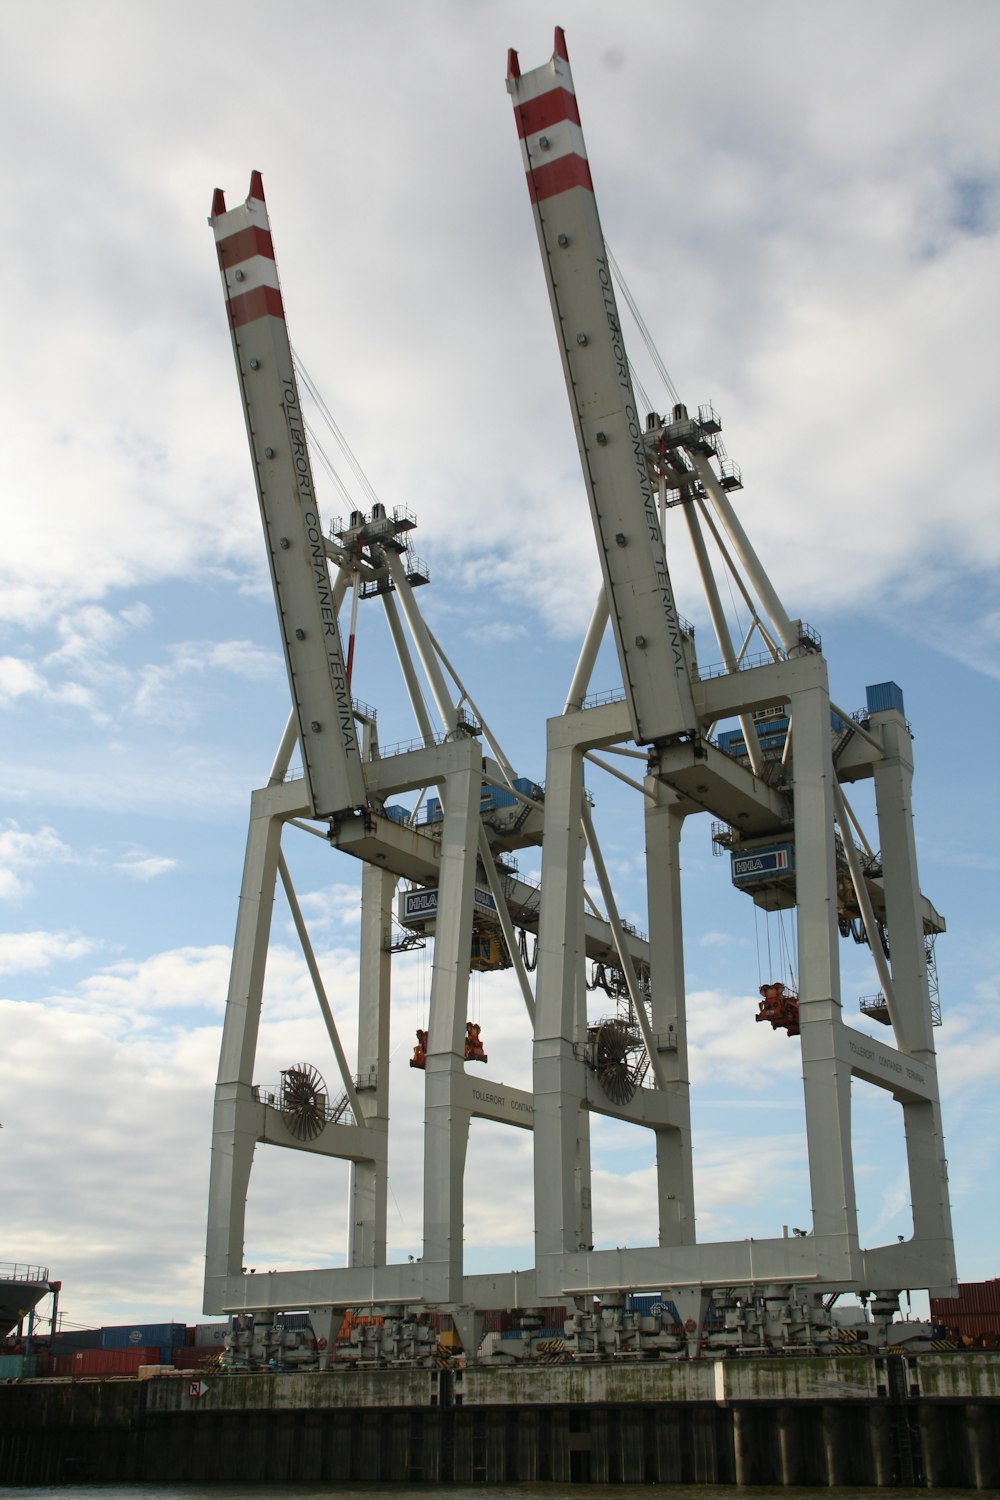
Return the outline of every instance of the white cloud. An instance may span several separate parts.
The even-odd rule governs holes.
[[[46,690],[45,681],[30,662],[10,656],[0,657],[0,693],[7,704],[23,697],[43,696]]]
[[[356,930],[360,924],[360,884],[334,883],[323,889],[300,893],[298,899],[310,932]]]
[[[698,940],[700,945],[707,948],[750,948],[750,939],[740,937],[729,931],[721,931],[711,930],[701,934]]]
[[[157,1018],[168,1013],[201,1010],[218,1013],[224,1006],[228,985],[230,950],[218,944],[207,948],[185,947],[154,955],[142,961],[127,960],[103,968],[82,981],[75,993],[60,997],[59,1002],[83,1013],[110,1018],[116,1017],[131,1028],[159,1030],[162,1024]]]
[[[801,1075],[801,1055],[799,1045],[782,1030],[773,1031],[770,1025],[756,1023],[759,996],[725,995],[716,990],[699,989],[688,994],[689,1053],[692,1085],[696,1087],[736,1082],[754,1093],[775,1086],[779,1080],[796,1078]]]
[[[134,851],[127,854],[117,861],[115,866],[118,870],[132,878],[144,882],[152,880],[177,868],[179,863],[171,857],[144,854],[138,851]]]
[[[949,1007],[945,1024],[935,1036],[942,1090],[945,1097],[957,1104],[972,1090],[988,1085],[1000,1075],[1000,1036],[991,1022],[989,1010],[960,1007]],[[989,991],[997,988],[996,981],[984,985],[987,1004],[991,997]]]
[[[276,653],[264,649],[249,640],[185,642],[171,648],[170,659],[165,665],[151,664],[142,669],[132,707],[137,716],[149,722],[158,723],[194,720],[197,709],[185,684],[191,679],[214,672],[225,672],[243,680],[264,680],[278,677],[280,660]]]
[[[336,158],[337,222],[364,224],[364,234],[340,236],[331,277],[325,205],[296,153],[261,120],[230,149],[232,103],[205,59],[231,43],[219,19],[198,17],[202,50],[188,46],[186,28],[149,11],[122,27],[121,46],[173,64],[123,75],[112,56],[95,54],[71,9],[61,13],[68,52],[87,59],[77,79],[50,57],[22,71],[5,101],[29,142],[24,175],[9,187],[27,324],[11,398],[28,463],[8,456],[24,541],[44,514],[52,545],[13,547],[19,573],[6,597],[14,619],[63,594],[96,603],[113,588],[171,577],[264,578],[257,517],[204,210],[214,181],[223,180],[232,200],[245,189],[248,159],[261,161],[272,200],[290,319],[311,369],[385,496],[419,494],[423,535],[440,569],[463,568],[564,634],[585,619],[598,578],[569,421],[507,100],[492,78],[512,33],[521,36],[525,66],[545,56],[552,41],[527,3],[487,15],[441,0],[433,8],[437,64],[456,85],[415,110],[405,59],[426,34],[426,16],[394,16],[395,49],[387,55],[365,15],[338,20],[338,44],[351,56],[380,51],[379,127]],[[908,8],[904,57],[895,26],[848,6],[866,34],[866,58],[858,60],[850,23],[833,34],[819,13],[788,29],[781,6],[723,6],[724,28],[692,7],[669,24],[650,18],[643,48],[625,48],[619,70],[603,66],[604,13],[588,0],[577,9],[570,42],[606,227],[680,384],[695,400],[718,392],[733,454],[743,459],[765,555],[779,582],[815,603],[867,598],[905,575],[924,597],[947,565],[996,569],[1000,539],[978,474],[989,472],[996,375],[986,332],[994,299],[996,121],[975,100],[987,97],[995,18],[967,7],[957,29],[930,5]],[[949,526],[940,528],[935,458],[940,392],[925,371],[946,372],[951,405]],[[368,76],[361,68],[333,96],[318,87],[320,135],[343,140]],[[43,227],[56,200],[73,226],[73,287],[62,286]],[[315,78],[328,20],[316,13],[308,53],[275,59],[275,86]],[[653,194],[628,145],[638,138],[660,142],[665,192]],[[695,62],[709,43],[721,92],[709,117],[701,107]],[[242,42],[248,56],[273,39],[266,7],[248,5]],[[680,60],[668,114],[655,80],[662,47]],[[125,151],[116,124],[141,96],[144,126]],[[422,233],[399,259],[394,229],[419,211]],[[46,407],[21,402],[36,368],[51,382]],[[12,55],[35,56],[36,40],[26,20],[9,37]],[[459,404],[442,444],[436,394],[445,388]],[[471,325],[491,331],[489,359],[470,354]],[[72,151],[55,161],[48,147],[62,120]],[[174,89],[202,105],[178,126]],[[78,504],[81,474],[100,497],[99,507]],[[876,546],[867,527],[874,494],[882,517]],[[452,193],[456,172],[467,186],[460,217]],[[446,312],[423,291],[447,285]],[[321,357],[324,348],[350,349],[350,361]],[[502,517],[483,544],[482,515]],[[367,188],[377,163],[382,190],[374,200]],[[384,411],[392,411],[393,444],[385,444]],[[170,226],[151,246],[148,223]]]
[[[121,636],[124,621],[105,608],[97,605],[84,605],[71,613],[59,615],[55,623],[61,644],[46,660],[51,663],[66,661],[80,664],[86,667],[97,656],[103,657],[111,645]]]
[[[49,967],[55,962],[82,957],[93,951],[96,945],[93,940],[76,934],[36,930],[21,932],[0,932],[0,973],[40,970]]]
[[[0,659],[0,707],[7,707],[22,700],[36,699],[48,703],[80,709],[89,713],[99,722],[107,722],[91,691],[83,685],[72,680],[54,684],[30,661],[8,655]]]
[[[9,821],[0,831],[0,898],[17,899],[25,895],[30,888],[30,882],[24,877],[24,872],[52,863],[63,863],[75,859],[73,852],[59,837],[52,827],[43,827],[36,834],[23,830],[14,821]]]

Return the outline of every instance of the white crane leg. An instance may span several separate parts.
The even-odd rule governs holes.
[[[873,770],[895,999],[902,1016],[909,1051],[930,1070],[934,1065],[933,1035],[911,799],[913,765],[911,743],[903,713],[895,709],[871,715],[870,728],[880,736],[884,754]],[[939,1100],[904,1102],[903,1109],[914,1235],[923,1248],[938,1253],[944,1286],[955,1274],[947,1169]]]
[[[934,1054],[918,872],[912,818],[911,792],[913,768],[911,743],[903,714],[895,710],[871,716],[870,724],[882,741],[883,757],[873,768],[893,985],[905,1036],[896,1042],[920,1060],[930,1062]]]
[[[210,1174],[206,1267],[205,1312],[222,1311],[216,1299],[223,1292],[226,1275],[240,1275],[243,1265],[246,1199],[258,1128],[259,1110],[252,1091],[262,994],[283,822],[291,810],[289,793],[301,797],[307,789],[293,786],[261,789],[253,794],[215,1097]],[[302,806],[293,809],[299,813],[309,810]]]
[[[581,993],[584,989],[583,914],[582,756],[576,745],[559,743],[562,720],[549,721],[542,879],[545,895],[539,923],[535,1037],[533,1055],[535,1217],[536,1259],[540,1295],[558,1295],[558,1274],[552,1277],[552,1261],[592,1244],[588,1180],[583,1184],[581,1167],[586,1165],[587,1138],[581,1151],[582,1064],[572,1050],[580,1028]],[[589,1197],[580,1202],[585,1185]]]
[[[841,1020],[829,693],[824,668],[821,680],[790,693],[790,712],[795,722],[794,799],[798,925],[799,1001],[803,1082],[814,1231],[820,1266],[830,1279],[853,1280],[860,1272],[851,1140],[851,1069],[837,1060],[837,1033]],[[813,657],[813,672],[823,665]]]
[[[457,1104],[456,1081],[464,1077],[464,1044],[467,1013],[481,786],[481,751],[476,741],[468,740],[469,768],[452,772],[446,778],[438,911],[434,946],[425,1085],[423,1274],[426,1295],[432,1300],[461,1302],[463,1269],[463,1182],[470,1112]]]
[[[358,1051],[359,1099],[367,1127],[387,1135],[388,1122],[391,970],[389,943],[396,876],[365,862],[362,877]],[[364,1161],[351,1165],[348,1259],[349,1266],[382,1266],[387,1262],[387,1176],[384,1163]]]
[[[645,817],[651,984],[651,1030],[665,1050],[658,1055],[663,1077],[662,1087],[677,1098],[682,1124],[677,1128],[656,1130],[659,1245],[694,1244],[695,1240],[695,1215],[689,1087],[682,918],[680,844],[684,814],[667,800],[674,794],[653,778],[646,779]]]

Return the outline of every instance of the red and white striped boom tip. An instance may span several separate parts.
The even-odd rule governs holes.
[[[255,200],[263,203],[265,199],[261,174],[257,169],[251,172],[250,186],[246,201]],[[210,221],[226,212],[224,189],[216,188],[213,194]]]
[[[568,54],[566,46],[565,33],[562,27],[556,25],[554,33],[554,43],[553,58],[557,57],[568,62]],[[508,80],[520,78],[520,68],[518,54],[515,49],[509,48],[508,53],[507,76]]]
[[[549,62],[522,76],[516,52],[509,52],[507,86],[512,99],[530,198],[535,205],[575,188],[582,188],[593,194],[593,187],[563,29],[557,26],[553,56]]]
[[[233,330],[265,317],[284,319],[273,246],[260,172],[254,171],[251,176],[249,195],[245,201],[227,212],[223,190],[215,189],[209,223],[213,229],[231,326]]]

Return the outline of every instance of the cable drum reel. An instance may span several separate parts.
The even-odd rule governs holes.
[[[604,1018],[588,1029],[588,1065],[595,1074],[608,1098],[615,1104],[622,1105],[629,1103],[642,1081],[648,1062],[639,1031],[619,1017]]]
[[[300,1141],[314,1140],[323,1132],[329,1117],[326,1085],[318,1070],[311,1064],[298,1064],[282,1071],[279,1107],[289,1131]]]

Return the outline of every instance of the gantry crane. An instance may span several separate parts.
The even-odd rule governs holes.
[[[428,575],[409,545],[415,519],[408,511],[379,504],[325,528],[320,516],[261,178],[254,172],[247,200],[228,210],[221,190],[214,195],[210,223],[215,236],[293,706],[267,784],[254,792],[216,1091],[208,1227],[206,1311],[256,1313],[308,1306],[328,1341],[336,1309],[360,1305],[454,1307],[459,1318],[485,1307],[537,1299],[531,1275],[477,1278],[464,1276],[463,1179],[470,1120],[478,1116],[530,1131],[534,1117],[530,1093],[466,1071],[488,1061],[477,1024],[468,1014],[470,969],[506,965],[515,971],[526,1012],[524,1051],[528,1055],[535,1004],[521,937],[537,934],[539,890],[517,876],[510,855],[541,840],[543,790],[516,772],[426,625],[413,593]],[[255,1150],[266,1143],[351,1162],[347,1266],[249,1276],[244,1271],[246,1201]],[[434,944],[428,1027],[420,1032],[419,1061],[425,1092],[423,1253],[415,1262],[387,1263],[387,1225],[391,964],[397,913],[404,932]],[[345,1053],[282,846],[289,829],[309,831],[363,862],[358,1050],[353,1065]],[[258,1083],[255,1067],[274,896],[280,879],[328,1034],[340,1086],[330,1092],[313,1063],[291,1063],[276,1086]],[[418,744],[393,752],[379,744],[376,712],[353,696],[350,646],[344,651],[339,612],[352,588],[354,597],[381,603],[418,731]],[[593,962],[614,966],[618,955],[607,919],[594,912],[585,919],[582,945]],[[646,940],[630,933],[626,949],[633,972],[648,970]],[[410,793],[426,799],[419,813],[393,800]],[[289,774],[296,745],[302,761],[302,777]]]
[[[722,1288],[781,1304],[785,1325],[808,1328],[819,1291],[904,1288],[949,1289],[954,1267],[928,989],[927,945],[945,924],[919,890],[910,809],[912,758],[900,691],[877,684],[860,719],[832,705],[818,637],[786,612],[731,503],[740,476],[724,456],[712,407],[639,413],[562,30],[551,61],[523,76],[511,51],[507,73],[603,577],[563,711],[549,720],[545,788],[519,776],[424,620],[413,593],[428,575],[411,551],[412,515],[375,503],[326,528],[320,518],[262,184],[254,172],[246,201],[229,210],[217,191],[211,209],[291,695],[291,711],[267,784],[254,792],[216,1094],[208,1234],[205,1311],[256,1313],[307,1307],[327,1341],[342,1307],[400,1309],[451,1309],[470,1350],[477,1308],[577,1304],[581,1331],[594,1293],[612,1310],[628,1291],[657,1290],[681,1319],[689,1353],[697,1349],[710,1297]],[[679,839],[686,819],[708,812],[736,884],[764,909],[797,909],[798,993],[766,985],[757,1016],[801,1051],[813,1223],[809,1235],[708,1245],[696,1241]],[[351,1162],[347,1265],[247,1277],[244,1267],[245,1204],[255,1150],[265,1142]],[[387,1207],[392,951],[433,938],[430,1015],[410,1061],[423,1077],[423,1256],[404,1265],[387,1262]],[[533,1131],[535,1265],[507,1275],[467,1276],[463,1248],[463,1177],[473,1116]],[[342,1043],[281,845],[287,829],[311,833],[363,862],[358,1047],[351,1061]],[[291,1063],[273,1089],[256,1081],[255,1063],[274,895],[280,880],[309,970],[341,1085],[330,1092],[313,1064]],[[905,1243],[863,1249],[859,1242],[850,1136],[852,1078],[889,1090],[903,1108],[914,1233]],[[613,1251],[594,1248],[589,1118],[594,1112],[653,1131],[657,1154],[656,1243]],[[584,763],[610,770],[643,800],[650,937],[646,940],[621,919],[584,785]],[[418,744],[390,752],[380,745],[376,713],[356,698],[340,618],[350,591],[353,621],[359,599],[381,604],[418,730]],[[469,968],[510,965],[527,1013],[523,1043],[533,1051],[531,1092],[470,1075],[488,1057],[469,1011]],[[838,945],[842,930],[869,941],[883,990],[868,1012],[892,1026],[894,1046],[863,1036],[843,1019]],[[694,628],[678,613],[665,542],[668,518],[688,535],[722,665],[709,671],[697,659]],[[588,684],[610,619],[621,673],[622,695],[590,704]],[[881,849],[867,843],[843,787],[873,778]],[[716,572],[726,568],[751,612],[752,628],[738,645],[730,633]],[[541,888],[518,878],[510,853],[542,844]],[[614,1015],[589,1014],[588,990],[615,995]],[[599,882],[599,904],[583,886],[587,853]],[[528,972],[524,935],[537,936],[537,972]],[[303,775],[289,771],[298,746]]]
[[[722,1286],[858,1288],[949,1287],[955,1274],[928,989],[927,943],[945,924],[919,891],[910,805],[912,759],[901,694],[893,683],[870,687],[868,710],[858,721],[831,706],[825,662],[814,633],[786,613],[738,518],[729,495],[741,480],[719,449],[720,420],[711,407],[639,417],[563,31],[557,28],[552,60],[524,75],[512,50],[507,77],[603,575],[603,585],[563,714],[549,721],[534,1065],[537,1276],[539,1289],[550,1295],[670,1289],[700,1327],[709,1291]],[[795,905],[798,916],[798,996],[764,995],[761,1014],[800,1038],[813,1221],[810,1235],[720,1244],[696,1244],[689,1105],[679,847],[683,821],[704,810],[718,820],[716,838],[732,852],[734,880],[764,905]],[[585,1112],[595,1107],[593,1082],[579,1056],[584,1010],[579,943],[583,850],[594,838],[582,780],[583,760],[629,742],[649,752],[644,787],[651,971],[649,993],[630,997],[650,1058],[652,1087],[619,1108],[608,1098],[598,1107],[654,1130],[657,1146],[658,1244],[644,1249],[592,1251]],[[889,1090],[902,1106],[913,1211],[913,1237],[903,1243],[863,1250],[859,1244],[850,1132],[852,1077]],[[880,975],[895,1047],[864,1037],[843,1020],[837,936],[845,922],[864,932]],[[673,508],[683,513],[723,664],[711,675],[698,669],[693,632],[678,616],[661,527]],[[767,660],[759,666],[731,639],[708,549],[713,541],[748,605]],[[583,705],[607,616],[611,616],[624,690],[620,704]],[[881,853],[864,846],[842,784],[874,778]],[[595,856],[613,927],[613,900]],[[775,723],[781,731],[780,754],[772,753]]]

